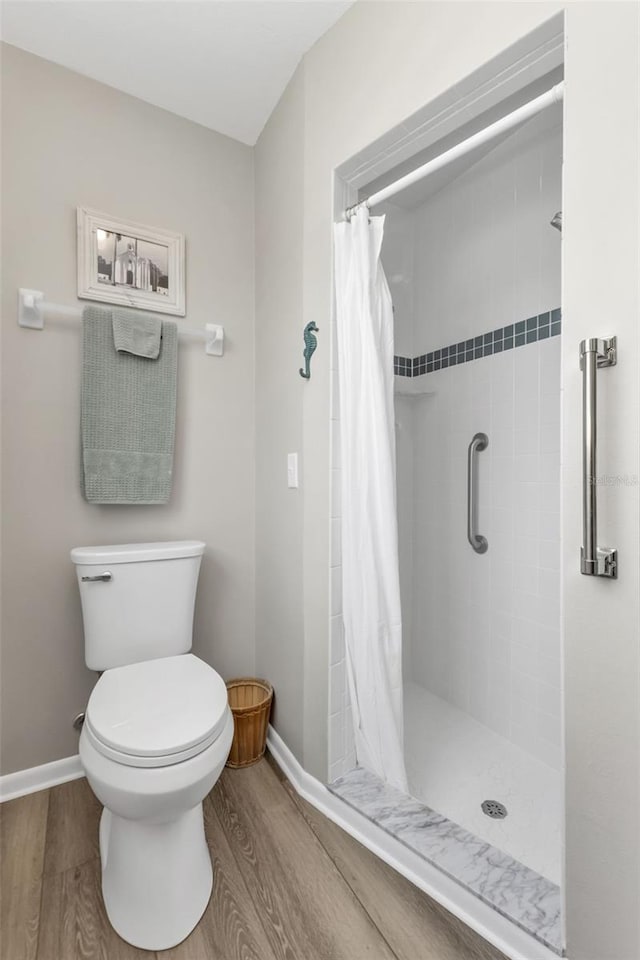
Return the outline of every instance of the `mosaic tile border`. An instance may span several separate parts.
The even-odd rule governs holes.
[[[388,785],[364,768],[357,767],[328,785],[329,790],[380,827],[549,948],[562,957],[561,896],[560,887],[415,799]]]
[[[561,309],[557,308],[519,322],[505,326],[475,337],[413,358],[394,356],[394,374],[407,377],[415,377],[488,356],[559,335],[561,331]]]

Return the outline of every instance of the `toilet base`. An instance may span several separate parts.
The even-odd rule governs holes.
[[[116,931],[124,940],[139,948],[155,951],[171,948],[186,938],[198,923],[208,904],[213,887],[213,870],[204,831],[202,803],[167,823],[125,819],[104,808],[100,824],[100,851],[102,867],[102,892],[108,918]]]

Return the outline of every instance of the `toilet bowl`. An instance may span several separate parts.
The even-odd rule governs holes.
[[[178,944],[191,932],[207,906],[213,883],[211,860],[204,832],[202,801],[218,779],[228,755],[233,735],[233,718],[227,702],[226,685],[213,669],[190,653],[113,668],[102,674],[90,696],[80,740],[80,757],[91,788],[104,807],[100,825],[103,899],[110,922],[123,939],[147,950],[163,950]]]

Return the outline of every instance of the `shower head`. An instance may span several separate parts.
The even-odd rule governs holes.
[[[558,211],[553,217],[550,222],[550,225],[562,232],[562,211]]]

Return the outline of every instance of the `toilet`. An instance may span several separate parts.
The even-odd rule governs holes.
[[[204,544],[198,540],[73,548],[71,554],[78,580],[83,615],[86,665],[101,674],[89,698],[78,750],[89,785],[104,807],[100,823],[100,848],[103,896],[108,918],[118,934],[132,945],[153,951],[171,948],[187,937],[205,911],[213,886],[212,863],[204,832],[203,801],[221,774],[232,743],[233,722],[224,681],[209,665],[190,653],[197,582]]]

